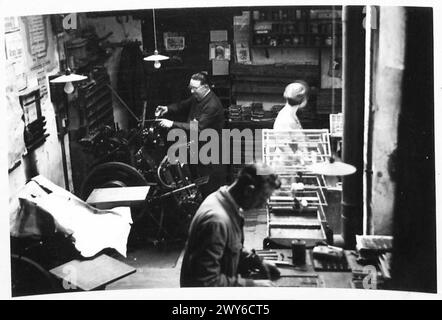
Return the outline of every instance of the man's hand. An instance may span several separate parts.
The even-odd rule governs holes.
[[[171,128],[173,125],[173,121],[166,119],[159,119],[159,125],[162,127],[167,128]]]
[[[278,268],[277,268],[275,264],[269,261],[263,260],[262,262],[262,266],[265,272],[266,272],[267,278],[273,281],[274,280],[278,279],[280,276],[280,272]]]
[[[276,285],[276,284],[269,280],[253,280],[253,286],[258,287],[275,287]]]
[[[162,116],[168,112],[168,107],[166,106],[157,106],[157,107],[155,111],[155,116],[158,117]]]

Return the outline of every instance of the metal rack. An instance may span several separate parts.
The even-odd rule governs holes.
[[[112,94],[107,85],[110,83],[110,79],[105,69],[101,68],[97,68],[92,71],[93,80],[85,83],[79,87],[79,103],[81,111],[81,118],[82,124],[86,127],[89,132],[97,130],[100,127],[107,125],[113,125],[114,123],[112,100]]]
[[[315,163],[327,161],[331,155],[331,151],[329,133],[328,129],[309,129],[301,130],[279,131],[265,128],[262,132],[262,157],[263,161],[273,167],[278,174],[289,174],[308,173],[308,166]]]
[[[275,191],[268,201],[267,210],[267,237],[264,242],[264,247],[285,247],[290,246],[291,241],[295,239],[304,240],[308,246],[313,246],[318,242],[330,240],[330,232],[323,207],[328,205],[324,191],[326,184],[323,176],[315,174],[309,171],[309,166],[316,163],[327,162],[331,154],[329,134],[328,129],[317,129],[281,131],[266,129],[262,131],[262,158],[265,163],[273,167],[281,181],[281,188]],[[293,188],[292,185],[302,183],[301,188]]]

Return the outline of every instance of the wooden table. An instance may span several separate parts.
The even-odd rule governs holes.
[[[107,285],[136,272],[136,269],[105,254],[102,254],[92,259],[84,260],[73,260],[50,270],[50,273],[63,281],[63,287],[68,290],[81,290],[86,291],[102,289]]]

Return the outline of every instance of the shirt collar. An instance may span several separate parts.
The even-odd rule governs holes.
[[[196,99],[198,103],[201,103],[207,99],[208,99],[209,95],[210,96],[212,92],[213,91],[209,90],[207,92],[200,100]]]
[[[299,108],[299,106],[292,106],[287,103],[286,103],[285,107],[289,110],[291,115],[293,116],[294,114],[296,117],[296,114]]]
[[[237,203],[232,196],[228,190],[228,186],[222,186],[220,189],[220,191],[223,195],[230,203],[238,214],[241,216],[242,216],[242,212],[243,210]]]
[[[206,93],[203,97],[203,100],[208,94],[209,96],[210,91],[211,92],[210,88],[209,91],[208,89]]]

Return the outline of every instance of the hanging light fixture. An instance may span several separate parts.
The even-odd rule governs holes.
[[[156,28],[155,13],[155,9],[152,9],[153,17],[153,21],[154,39],[154,43],[155,47],[154,54],[143,59],[146,61],[154,61],[154,66],[157,70],[158,69],[161,67],[161,63],[160,61],[168,60],[170,58],[169,57],[162,55],[159,54],[157,48]]]
[[[72,83],[73,82],[79,81],[87,79],[87,77],[82,75],[78,75],[74,73],[68,68],[65,70],[65,74],[58,77],[52,80],[49,81],[52,83],[65,83],[64,90],[65,93],[69,94],[73,93],[75,89]]]

